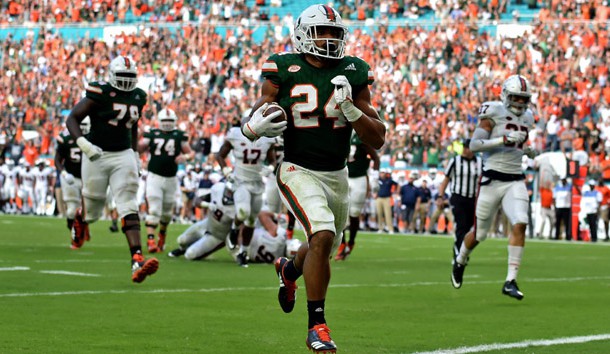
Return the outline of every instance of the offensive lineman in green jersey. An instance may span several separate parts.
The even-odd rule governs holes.
[[[176,176],[179,164],[193,158],[194,154],[188,143],[188,138],[183,131],[176,129],[177,116],[173,110],[165,108],[158,113],[159,129],[151,129],[140,142],[138,147],[140,154],[149,150],[150,156],[148,167],[148,174],[146,182],[146,198],[148,202],[148,214],[146,218],[146,226],[148,237],[148,253],[154,253],[164,251],[166,234],[168,225],[171,220],[174,207],[176,190],[178,185]],[[157,225],[160,225],[158,243],[155,245],[154,234]]]
[[[369,185],[368,173],[371,159],[373,162],[373,169],[378,172],[380,164],[380,159],[377,151],[368,145],[363,143],[356,134],[352,134],[351,142],[351,147],[347,165],[348,169],[349,195],[349,240],[346,244],[345,236],[344,234],[334,260],[345,260],[351,253],[355,246],[355,240],[360,224],[360,217],[369,192],[372,188]]]
[[[66,123],[68,129],[83,153],[82,165],[83,195],[84,212],[77,212],[74,225],[77,240],[88,235],[88,224],[97,221],[102,215],[106,198],[107,188],[109,185],[114,196],[119,216],[122,220],[122,230],[125,234],[130,248],[132,263],[132,281],[138,283],[156,272],[159,264],[156,258],[146,259],[142,256],[140,234],[140,222],[136,196],[138,188],[139,158],[137,151],[137,122],[147,101],[147,94],[137,87],[137,69],[134,61],[130,57],[118,56],[112,60],[109,66],[109,82],[98,81],[90,83],[86,91],[86,96],[77,103],[70,113]],[[87,115],[91,120],[91,129],[86,139],[82,133],[79,124]]]
[[[69,132],[64,132],[58,136],[57,141],[56,153],[54,161],[56,169],[60,172],[60,180],[62,197],[66,205],[66,210],[67,226],[71,233],[71,248],[76,249],[80,248],[84,242],[84,238],[77,239],[75,236],[74,223],[76,213],[81,204],[81,191],[82,187],[81,174],[81,159],[82,152],[76,143],[76,139],[69,134]],[[90,127],[90,120],[87,116],[81,123],[80,127],[83,134],[88,134]]]
[[[244,120],[241,132],[252,140],[262,136],[276,136],[283,133],[285,145],[285,157],[277,172],[277,179],[283,202],[301,223],[308,238],[293,260],[278,257],[275,266],[280,282],[278,299],[284,312],[291,312],[294,307],[298,276],[304,274],[309,320],[307,346],[315,352],[335,353],[337,347],[330,337],[324,314],[325,299],[330,277],[330,256],[339,244],[348,216],[348,177],[346,162],[349,153],[351,132],[353,128],[361,140],[376,149],[384,144],[385,127],[371,104],[369,85],[373,80],[369,65],[360,59],[344,55],[347,31],[338,12],[329,6],[320,4],[307,7],[295,22],[293,43],[298,53],[273,55],[263,64],[262,71],[265,80],[261,89],[261,95],[255,104],[252,116]],[[287,113],[287,122],[272,122],[281,112],[280,110],[263,117],[262,112],[270,102],[278,102]]]

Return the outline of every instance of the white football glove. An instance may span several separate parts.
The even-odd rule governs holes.
[[[81,136],[76,141],[77,144],[81,150],[89,159],[89,160],[94,161],[98,159],[102,155],[103,151],[101,148],[95,145],[88,141],[85,137]]]
[[[228,166],[224,166],[226,167],[222,168],[222,174],[224,177],[228,177],[233,171],[234,170],[230,167]]]
[[[535,150],[528,146],[523,149],[524,154],[528,157],[528,158],[533,159],[539,154],[538,151]]]
[[[343,75],[339,75],[334,77],[331,81],[332,84],[335,85],[334,98],[337,103],[340,107],[342,112],[346,118],[350,122],[354,122],[360,118],[363,114],[361,110],[354,106],[352,96],[352,88],[347,78]]]
[[[67,170],[63,170],[61,173],[61,175],[66,183],[69,185],[72,185],[74,182],[74,176],[66,171]]]
[[[287,128],[287,121],[275,123],[271,121],[283,113],[279,110],[272,113],[267,116],[263,116],[263,112],[267,107],[269,103],[265,103],[255,111],[248,123],[241,127],[242,134],[252,141],[256,140],[262,136],[269,137],[273,137],[281,135],[283,131]]]
[[[504,144],[512,144],[514,143],[519,144],[523,142],[527,139],[527,133],[523,131],[511,131],[511,132],[504,136]]]

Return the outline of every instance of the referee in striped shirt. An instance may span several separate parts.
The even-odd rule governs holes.
[[[470,139],[463,139],[463,150],[462,154],[454,157],[450,160],[445,172],[445,177],[439,188],[439,196],[444,196],[448,185],[450,188],[450,202],[456,225],[453,251],[454,259],[459,252],[461,245],[466,234],[473,226],[475,221],[475,205],[478,182],[482,172],[482,160],[470,150]]]

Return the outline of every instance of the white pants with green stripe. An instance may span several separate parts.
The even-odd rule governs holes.
[[[310,170],[289,162],[283,162],[278,171],[278,185],[283,202],[301,224],[308,237],[322,230],[329,230],[336,234],[332,255],[340,243],[343,230],[347,223],[349,206],[347,167],[341,170],[328,172]]]

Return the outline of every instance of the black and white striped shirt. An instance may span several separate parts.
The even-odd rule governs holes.
[[[451,158],[444,174],[451,180],[449,185],[451,194],[456,194],[463,197],[472,198],[476,197],[477,184],[482,172],[482,161],[479,156],[475,156],[470,160],[460,155]]]

